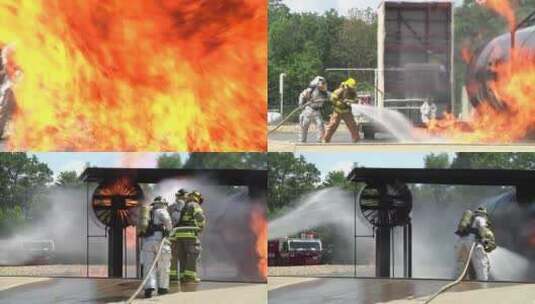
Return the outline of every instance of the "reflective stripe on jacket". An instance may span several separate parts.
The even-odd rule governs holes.
[[[198,203],[194,202],[188,202],[182,210],[180,220],[177,227],[192,227],[192,229],[179,229],[175,231],[174,235],[173,235],[175,239],[193,239],[197,238],[199,234],[205,227],[206,221],[202,207]]]

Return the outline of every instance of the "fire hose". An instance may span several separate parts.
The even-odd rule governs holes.
[[[270,135],[280,128],[283,124],[284,124],[296,113],[300,110],[302,110],[312,102],[307,102],[309,103],[306,103],[301,106],[299,106],[296,108],[285,117],[287,118],[285,118],[271,130],[268,133],[268,135]],[[346,101],[346,104],[350,104],[354,102],[347,103]]]
[[[168,237],[164,237],[160,243],[158,250],[153,262],[150,267],[141,283],[134,293],[126,302],[128,304],[132,303],[132,302],[142,290],[144,285],[145,285],[159,260],[164,246],[166,241],[168,241]],[[174,235],[176,231],[177,232],[182,230],[189,231],[197,231],[201,230],[197,227],[189,226],[182,226],[180,227],[176,227],[172,230],[171,235]]]
[[[428,304],[429,303],[438,296],[447,290],[460,283],[464,277],[465,277],[468,270],[473,253],[476,243],[474,242],[471,247],[467,258],[463,272],[460,275],[456,280],[445,285],[436,292],[425,301],[424,304]]]
[[[306,106],[310,104],[310,102],[308,103],[306,103],[301,106],[299,106],[296,108],[291,112],[277,125],[271,130],[268,133],[268,135],[270,135],[278,129],[284,124],[296,113],[300,110],[303,110]]]
[[[128,304],[132,303],[133,301],[141,291],[148,280],[151,274],[159,260],[160,257],[164,246],[166,241],[168,240],[165,236],[160,243],[158,250],[158,251],[151,266],[145,276],[145,277],[139,286],[134,293],[126,302]]]

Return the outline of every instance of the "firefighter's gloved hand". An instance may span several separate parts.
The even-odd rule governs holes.
[[[492,231],[487,227],[481,227],[479,231],[482,245],[483,243],[484,250],[488,253],[489,253],[495,249],[497,248],[496,244],[495,237]]]
[[[350,99],[344,99],[343,102],[344,103],[347,105],[350,105],[355,102],[354,100]]]
[[[483,245],[485,252],[489,253],[493,251],[497,247],[495,242],[491,240],[484,240],[483,243]]]

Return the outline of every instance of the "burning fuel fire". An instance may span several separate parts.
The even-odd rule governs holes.
[[[481,5],[485,6],[491,10],[499,14],[505,18],[511,30],[515,27],[516,23],[516,18],[514,9],[510,0],[478,0],[477,2]]]
[[[534,130],[535,122],[535,104],[533,100],[535,89],[535,55],[532,50],[517,45],[510,50],[504,50],[496,49],[497,52],[508,52],[507,60],[497,63],[491,67],[492,71],[496,76],[486,82],[493,95],[503,103],[504,109],[498,110],[490,106],[490,102],[481,102],[475,109],[471,121],[467,122],[458,121],[453,115],[445,115],[443,119],[432,121],[428,126],[428,131],[432,134],[436,134],[460,141],[467,142],[496,142],[505,143],[516,142],[525,138]],[[506,19],[510,29],[516,28],[516,19],[512,4],[507,0],[488,0],[478,2],[496,12]],[[472,56],[470,50],[463,50],[463,59],[469,60]]]
[[[268,271],[267,256],[268,239],[267,220],[266,220],[264,208],[256,206],[252,209],[250,223],[252,230],[256,236],[256,251],[258,258],[258,271],[262,278],[267,278]]]
[[[13,88],[17,105],[7,146],[11,150],[58,151],[62,150],[121,151],[264,151],[266,147],[266,101],[267,19],[266,0],[226,0],[216,1],[156,0],[152,1],[44,0],[0,0],[0,45],[14,45],[12,60],[24,75]]]

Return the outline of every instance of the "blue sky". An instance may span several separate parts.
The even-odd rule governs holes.
[[[298,153],[295,155],[303,155],[308,162],[314,163],[321,172],[324,178],[328,172],[335,170],[342,170],[348,173],[356,162],[359,166],[372,167],[415,168],[422,168],[424,164],[423,158],[429,153],[419,152],[309,152],[307,153]],[[91,166],[104,167],[155,167],[157,158],[161,153],[144,153],[80,152],[76,153],[66,152],[52,152],[48,153],[29,153],[36,155],[40,161],[47,163],[50,168],[54,171],[54,176],[57,176],[60,172],[73,170],[80,174],[89,162]],[[183,162],[187,159],[188,153],[181,153]],[[450,153],[450,159],[453,158],[453,153]]]
[[[373,167],[409,168],[423,168],[424,164],[424,157],[430,153],[426,152],[342,152],[323,152],[319,153],[313,152],[308,153],[297,153],[297,155],[303,155],[308,162],[313,162],[321,172],[323,179],[328,172],[335,170],[342,170],[347,173],[352,169],[354,162],[358,163],[358,166]],[[453,153],[449,153],[451,160],[454,155]]]
[[[67,152],[51,152],[49,153],[29,153],[37,156],[40,161],[47,163],[50,169],[54,171],[54,175],[56,176],[63,171],[75,171],[79,174],[84,170],[85,164],[89,162],[91,166],[104,167],[155,167],[157,158],[161,153],[122,153],[118,152],[114,153],[108,152],[79,152],[75,153]],[[187,159],[188,155],[187,153],[180,153],[184,162]]]

